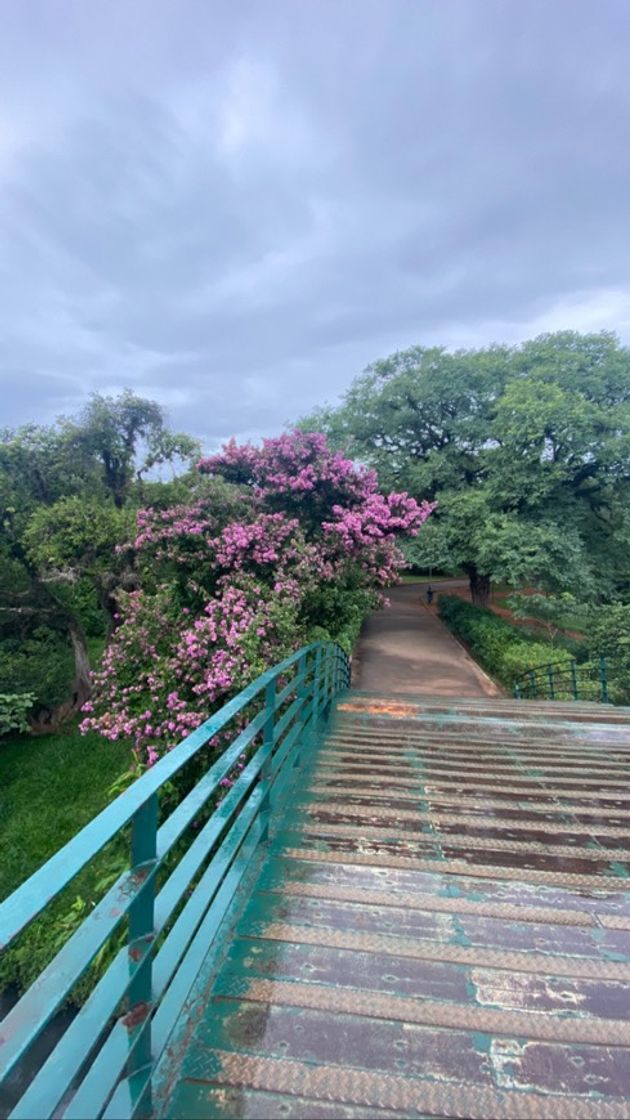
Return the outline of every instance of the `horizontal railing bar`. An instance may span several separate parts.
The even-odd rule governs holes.
[[[258,812],[262,798],[262,792],[259,786],[255,791],[206,870],[198,886],[168,934],[156,957],[154,965],[154,982],[157,991],[163,992],[171,980],[199,923],[203,920],[204,915],[242,841]],[[226,849],[236,846],[232,856]]]
[[[197,977],[205,956],[217,933],[219,925],[258,844],[260,834],[253,829],[250,835],[244,834],[240,848],[198,930],[174,979],[156,1013],[153,1024],[156,1053],[161,1054],[186,998]],[[257,815],[251,822],[260,826],[260,819]],[[237,871],[236,866],[240,861],[245,865]]]
[[[240,776],[204,828],[184,855],[159,893],[156,899],[155,934],[159,934],[166,924],[191,880],[229,819],[251,787],[264,762],[265,755],[262,746]],[[112,986],[112,998],[105,1022],[113,1014],[120,1001],[124,996],[132,978],[126,965],[127,953],[125,948],[122,952],[126,970],[122,975],[123,984]],[[36,1022],[35,1038],[67,995],[67,990],[60,994],[57,1001],[50,995],[50,1008],[45,1004],[48,1013],[43,1021]],[[72,1073],[73,1077],[92,1047],[85,1035],[80,1061]],[[17,1062],[34,1039],[30,1038],[28,1043],[23,1043],[19,1052],[13,1059],[6,1072]],[[65,1036],[60,1041],[55,1052],[59,1061],[65,1047]],[[45,1107],[40,1099],[36,1108],[30,1115],[44,1115]],[[106,974],[107,977],[115,962],[112,962]],[[95,909],[89,919],[95,918],[97,914]],[[186,872],[182,874],[182,867],[185,863]],[[61,952],[70,947],[70,941]],[[33,991],[32,987],[23,999]],[[51,970],[56,963],[52,961]],[[96,930],[100,927],[97,921]]]
[[[102,1114],[103,1120],[120,1120],[132,1116],[134,1105],[134,1101],[132,1097],[129,1081],[125,1078],[117,1086],[105,1110]],[[146,1080],[146,1084],[150,1078],[150,1066],[148,1071],[149,1075]],[[139,1071],[138,1076],[143,1071]]]
[[[298,715],[305,703],[310,702],[311,698],[310,693],[305,695],[296,697],[288,709],[278,721],[274,729],[274,740],[277,742],[293,719]]]
[[[258,787],[242,813],[232,827],[222,846],[217,852],[184,910],[177,920],[155,958],[153,969],[154,996],[155,1002],[164,993],[175,971],[173,985],[177,983],[183,963],[180,958],[187,953],[187,946],[195,934],[195,929],[213,903],[212,895],[221,884],[238,853],[238,847],[226,855],[225,844],[230,837],[241,845],[257,815],[261,799]],[[99,1115],[105,1105],[134,1048],[134,1043],[130,1043],[126,1028],[120,1019],[116,1024],[65,1113],[64,1120],[80,1119]],[[182,944],[181,933],[186,924],[181,921],[187,914],[190,925],[196,919],[191,932]],[[135,1024],[139,1029],[150,1016],[153,1008],[147,1007],[145,1015]],[[154,1034],[154,1053],[160,1055],[161,1047]],[[189,982],[194,981],[194,973]]]
[[[260,839],[260,818],[256,818],[255,830],[244,841],[236,860],[227,875],[189,951],[194,956],[186,962],[186,968],[178,971],[175,983],[183,981],[172,1006],[167,1004],[171,990],[156,1014],[152,1027],[156,1044],[156,1052],[162,1055],[179,1019],[182,1004],[191,997],[192,991],[200,978],[203,985],[207,983],[207,977],[201,975],[207,960],[213,959],[216,939],[221,924],[248,869]],[[154,1069],[146,1071],[144,1085],[136,1081],[136,1093],[142,1093],[153,1079],[155,1073]],[[105,1114],[114,1120],[113,1106],[111,1101]],[[130,1114],[132,1120],[139,1114],[137,1104]],[[80,1120],[71,1117],[67,1120]]]
[[[300,734],[306,733],[309,721],[308,720],[303,723],[296,724],[288,731],[285,738],[280,746],[274,753],[272,760],[272,765],[271,786],[275,781],[276,777],[282,768],[295,743],[295,741]]]
[[[158,860],[141,883],[137,885],[137,869],[125,872],[92,911],[40,976],[8,1014],[4,1022],[6,1041],[0,1050],[0,1076],[6,1076],[36,1039],[88,967],[102,946],[123,919],[133,902],[157,872],[159,865],[205,802],[219,786],[220,780],[230,769],[251,740],[264,726],[265,713],[261,712],[210,769],[191,794],[204,787],[203,798],[188,796],[168,819],[158,832]]]
[[[76,875],[131,819],[144,803],[168,781],[236,715],[264,689],[269,682],[292,665],[309,650],[317,646],[313,643],[292,655],[250,684],[161,759],[104,809],[0,905],[0,948],[4,947],[51,902]]]
[[[195,934],[195,928],[203,921],[205,926],[204,911],[215,904],[207,897],[217,874],[209,875],[214,871],[213,860],[184,910],[159,951],[154,963],[153,979],[156,995],[162,994],[174,974],[174,985],[178,982],[179,971],[182,967],[181,958],[186,951],[186,944],[194,937],[199,940],[199,933]],[[237,825],[243,833],[240,843],[244,843],[249,829],[256,819],[263,794],[261,787],[257,787],[244,810],[234,824],[223,844],[230,838],[237,839]],[[291,738],[291,742],[285,742],[281,748],[285,756],[270,780],[273,786],[296,736],[304,729],[302,725],[296,725],[288,734],[287,739]],[[120,1062],[114,1061],[121,1069],[130,1052],[128,1039],[121,1035]],[[156,1021],[164,1004],[159,1009],[153,1024],[153,1036],[156,1055],[161,1054],[162,1046],[158,1033]],[[183,920],[185,916],[190,931],[186,936]],[[113,1054],[106,1066],[109,1070]],[[251,807],[253,811],[244,816]],[[71,1114],[67,1113],[68,1120],[71,1120]],[[229,861],[225,864],[229,872]],[[113,1040],[108,1046],[116,1045]],[[222,852],[220,848],[215,858]],[[254,798],[257,805],[252,805]]]
[[[97,1040],[104,1032],[138,970],[155,950],[155,939],[165,927],[194,876],[235,813],[239,813],[220,843],[199,883],[156,956],[154,964],[154,1001],[158,1000],[175,974],[171,987],[177,984],[178,962],[184,953],[187,957],[200,936],[194,931],[200,922],[205,928],[204,912],[213,909],[223,889],[221,882],[231,875],[230,867],[237,860],[258,815],[264,790],[254,784],[269,754],[269,748],[261,745],[216,809],[199,836],[192,843],[157,896],[154,929],[151,940],[143,939],[120,950],[105,974],[98,982],[81,1010],[21,1098],[14,1115],[25,1118],[29,1115],[51,1116],[66,1092],[68,1086],[86,1064]],[[261,710],[220,757],[174,811],[158,832],[158,860],[151,863],[148,875],[137,885],[137,868],[124,873],[112,886],[89,917],[63,948],[49,967],[59,964],[59,959],[72,942],[76,950],[75,936],[83,933],[84,959],[68,972],[66,978],[70,985],[60,992],[51,992],[50,1013],[33,1028],[27,1022],[26,1033],[22,1031],[13,1052],[19,1059],[88,966],[99,949],[123,918],[130,905],[151,882],[165,857],[245,749],[263,728],[268,718],[268,711]],[[314,687],[304,692],[305,681],[314,686],[316,676],[306,664],[304,670],[296,673],[276,696],[275,710],[294,692],[301,690],[275,727],[273,742],[273,769],[270,775],[270,785],[284,787],[287,772],[278,779],[299,735],[314,723],[311,715],[285,732],[304,706],[315,699]],[[79,1090],[79,1101],[85,1099],[100,1068],[103,1076],[111,1070],[110,1063],[116,1038],[120,1033],[122,1062],[117,1077],[123,1072],[127,1060],[145,1034],[142,1020],[134,1025],[134,1037],[130,1038],[122,1020],[116,1024],[88,1071]],[[320,693],[315,722],[319,722],[319,710],[326,708],[329,696],[340,690],[347,675],[347,662],[342,649],[331,644],[325,651],[320,670]],[[248,702],[270,681],[318,646],[316,643],[302,649],[265,674],[240,694],[241,699],[249,692]],[[102,921],[100,943],[92,953],[94,929],[84,929],[91,917]],[[31,996],[30,1011],[41,994],[41,976],[20,1001],[24,1011],[24,1000]],[[103,1108],[116,1083],[111,1081],[105,1097],[101,1095],[99,1109]],[[199,728],[170,754],[178,752],[203,728]],[[200,743],[172,772],[177,771],[206,741]],[[135,894],[129,890],[129,881],[135,877],[137,888]],[[217,716],[223,715],[225,723],[234,713],[226,714],[229,704]],[[133,785],[145,782],[162,763]],[[239,807],[251,789],[253,793],[240,812]],[[60,1088],[52,1090],[46,1083],[49,1079]],[[130,961],[129,949],[138,955]],[[110,906],[110,913],[101,913],[106,906]],[[119,913],[112,913],[117,910],[116,902],[121,903]],[[159,1046],[154,1052],[154,1057],[159,1057]],[[136,1071],[134,1079],[142,1075],[142,1071]],[[77,1095],[70,1103],[73,1111]],[[45,866],[49,873],[52,860]],[[76,972],[76,980],[68,980]],[[212,725],[212,718],[204,726]],[[257,832],[262,831],[258,821]]]
[[[37,1038],[85,972],[96,955],[123,919],[129,907],[155,876],[159,865],[155,861],[142,881],[138,883],[136,870],[126,871],[91,912],[33,984],[7,1014],[2,1023],[3,1044],[0,1050],[0,1077],[6,1077]]]
[[[153,950],[153,944],[147,941],[130,970],[127,946],[121,949],[106,972],[101,978],[76,1016],[11,1113],[9,1120],[31,1120],[36,1117],[46,1120],[53,1115],[70,1084],[81,1070],[96,1042],[112,1019],[115,1009],[123,998],[135,973]]]
[[[278,710],[286,699],[302,684],[306,682],[309,673],[306,669],[304,672],[295,674],[295,675],[280,692],[277,693],[274,709],[274,712]]]
[[[266,712],[260,711],[228,748],[222,753],[194,788],[171,814],[158,831],[158,856],[161,860],[188,826],[209,798],[220,787],[220,782],[234,766],[256,735],[262,731],[266,720]],[[195,798],[195,792],[203,786],[203,797]]]

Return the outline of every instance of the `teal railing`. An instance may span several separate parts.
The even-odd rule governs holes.
[[[520,676],[514,683],[514,694],[517,699],[586,700],[602,703],[627,703],[630,698],[630,682],[621,667],[613,665],[604,656],[581,663],[574,660],[553,662],[533,667]]]
[[[31,1080],[10,1116],[15,1120],[63,1115],[66,1120],[150,1115],[153,1073],[224,917],[261,841],[267,840],[270,815],[291,787],[291,778],[328,713],[332,698],[349,685],[349,662],[342,648],[330,642],[305,647],[258,678],[125,790],[0,906],[0,945],[9,946],[112,841],[128,845],[127,867],[0,1024],[0,1082],[28,1058],[29,1050],[83,978],[94,974],[89,993],[64,1034]],[[217,733],[233,730],[233,741],[199,773],[200,754]],[[113,958],[101,976],[94,963],[109,946]],[[235,771],[240,759],[243,768],[229,788],[221,782]],[[195,758],[198,771],[186,782],[186,773]],[[229,790],[217,805],[219,791]]]

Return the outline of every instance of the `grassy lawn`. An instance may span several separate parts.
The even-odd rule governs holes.
[[[57,733],[45,736],[8,738],[0,741],[0,899],[11,892],[106,805],[110,786],[129,766],[129,745],[109,742],[94,733],[82,737],[74,724]]]
[[[403,584],[409,584],[438,582],[442,580],[461,578],[457,575],[449,574],[445,574],[437,572],[433,572],[430,577],[428,574],[416,574],[407,572],[399,573],[399,582]]]

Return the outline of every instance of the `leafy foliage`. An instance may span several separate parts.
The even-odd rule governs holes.
[[[79,418],[62,420],[49,427],[32,426],[0,432],[0,685],[14,662],[15,681],[9,688],[35,692],[40,721],[65,717],[89,694],[87,634],[103,636],[114,624],[118,591],[138,586],[130,559],[119,547],[130,536],[141,493],[146,487],[159,501],[161,483],[144,481],[143,474],[166,462],[182,463],[199,452],[195,441],[185,435],[168,432],[160,406],[127,391],[117,398],[94,396]],[[46,650],[52,662],[46,665]]]
[[[553,647],[536,636],[498,616],[490,610],[477,607],[457,597],[441,595],[439,599],[439,614],[446,625],[467,644],[472,653],[489,672],[505,685],[511,687],[515,680],[530,668],[552,661],[568,664],[571,659],[570,652]]]
[[[630,689],[630,604],[616,603],[593,608],[588,612],[585,628],[585,644],[592,655],[603,656],[620,667],[627,675],[628,685]]]
[[[375,467],[384,486],[404,486],[410,493],[436,499],[439,505],[426,532],[408,548],[408,560],[418,566],[464,570],[469,578],[474,602],[486,602],[491,581],[534,582],[543,589],[603,597],[630,592],[630,352],[608,333],[588,335],[559,331],[514,348],[500,347],[450,353],[440,348],[415,347],[375,363],[352,386],[339,410],[319,410],[318,421],[334,442]]]
[[[129,749],[125,743],[110,743],[96,736],[81,738],[75,725],[69,724],[63,730],[43,737],[6,736],[0,746],[0,899],[8,895],[101,810],[110,799],[111,784],[128,763]],[[0,966],[0,989],[10,983],[22,988],[31,983],[50,960],[60,939],[81,920],[82,908],[77,898],[88,908],[99,894],[103,879],[110,883],[123,868],[125,853],[120,847],[107,852],[70,884],[61,898],[36,921],[17,942],[2,954]]]
[[[544,630],[547,640],[553,645],[566,628],[569,621],[575,624],[578,608],[576,598],[571,593],[565,592],[558,595],[546,595],[538,593],[530,594],[514,594],[506,600],[506,604],[512,612],[515,618],[523,620],[536,620]]]
[[[0,693],[0,736],[6,735],[10,733],[26,733],[29,729],[28,714],[32,707],[36,696],[32,693]]]
[[[394,579],[401,560],[395,541],[399,535],[417,533],[432,508],[397,492],[385,496],[378,491],[375,474],[334,453],[320,434],[299,432],[263,442],[262,447],[227,445],[221,454],[200,462],[200,472],[214,480],[207,490],[189,502],[169,509],[140,511],[134,548],[143,587],[126,595],[121,619],[95,680],[95,697],[85,705],[84,730],[97,730],[112,739],[131,737],[142,760],[151,764],[264,669],[313,636],[339,637],[349,647],[366,612],[376,601],[376,592]]]
[[[5,692],[29,693],[33,697],[30,709],[53,708],[66,698],[73,668],[73,656],[71,647],[66,634],[49,626],[30,627],[24,635],[14,631],[11,635],[5,634],[0,644],[0,689]]]

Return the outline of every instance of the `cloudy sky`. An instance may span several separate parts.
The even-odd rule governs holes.
[[[75,410],[93,389],[112,393],[128,386],[165,404],[174,425],[192,431],[210,448],[224,437],[271,434],[316,404],[334,400],[369,361],[415,342],[462,346],[512,340],[561,327],[615,329],[630,343],[630,3],[626,0],[186,0],[0,0],[0,370],[3,425],[46,420]]]

